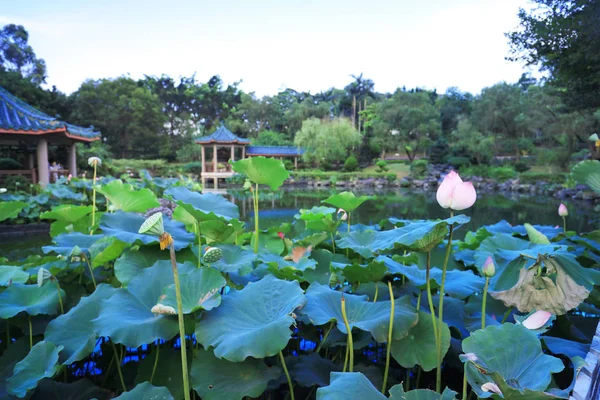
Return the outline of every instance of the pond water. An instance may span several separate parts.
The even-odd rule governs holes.
[[[468,230],[475,230],[479,227],[505,220],[514,225],[526,223],[548,225],[562,225],[562,220],[556,212],[561,201],[551,197],[494,194],[480,193],[477,201],[473,207],[464,212],[471,217],[471,222],[458,232],[456,238],[460,240]],[[376,195],[375,199],[363,204],[352,216],[352,223],[375,224],[386,218],[393,217],[401,219],[427,219],[446,218],[450,215],[436,203],[434,191],[427,192],[398,189],[375,191],[354,191],[358,195]],[[322,200],[337,192],[333,190],[295,189],[284,190],[274,192],[261,191],[260,202],[260,224],[263,229],[278,225],[285,222],[292,222],[299,209],[307,209],[320,204]],[[47,234],[34,236],[17,236],[0,240],[0,257],[6,257],[11,260],[23,258],[31,254],[41,254],[41,246],[49,244],[51,240]],[[586,232],[600,228],[600,219],[596,214],[591,204],[583,202],[565,202],[570,214],[567,221],[569,229],[579,232]],[[237,190],[228,192],[225,197],[237,204],[240,210],[241,219],[251,224],[253,220],[252,200],[248,193]]]

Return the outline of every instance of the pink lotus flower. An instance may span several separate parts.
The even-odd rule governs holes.
[[[347,220],[348,216],[346,211],[341,208],[339,208],[337,212],[337,215],[340,220],[345,221]],[[342,214],[340,218],[340,213]]]
[[[280,239],[284,240],[285,238],[285,234],[282,232],[278,232],[277,235],[278,235]]]
[[[523,326],[530,330],[535,330],[539,329],[545,325],[551,317],[553,315],[549,312],[541,310],[535,312],[521,323]]]
[[[567,207],[563,204],[561,203],[558,209],[558,213],[560,217],[564,217],[568,216],[568,211]]]
[[[481,390],[485,392],[492,392],[498,394],[502,394],[501,390],[500,389],[495,383],[491,382],[487,382],[481,386]]]
[[[494,276],[495,274],[495,265],[491,256],[488,256],[483,265],[482,270],[484,276],[490,278]]]
[[[436,199],[440,206],[444,208],[450,208],[451,210],[460,211],[471,207],[475,202],[477,197],[475,189],[471,182],[463,182],[458,173],[452,171],[446,175],[442,183],[437,190]]]

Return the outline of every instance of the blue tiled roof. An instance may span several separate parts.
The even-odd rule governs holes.
[[[4,88],[0,87],[0,134],[15,131],[23,131],[26,133],[38,133],[46,131],[51,132],[63,132],[69,136],[86,140],[94,140],[100,138],[100,132],[95,132],[92,127],[88,128],[78,127],[53,118],[22,101],[5,90]]]
[[[229,143],[248,144],[251,142],[247,139],[241,138],[237,136],[230,131],[225,126],[221,125],[217,130],[210,135],[196,139],[196,143],[206,144],[209,143]]]
[[[304,149],[298,147],[292,146],[250,146],[246,148],[246,154],[249,155],[279,156],[300,156],[304,153]]]

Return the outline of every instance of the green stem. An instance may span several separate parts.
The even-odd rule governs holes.
[[[420,306],[422,294],[422,291],[419,291],[417,302],[416,311],[420,310]]]
[[[89,269],[90,275],[91,273],[91,277],[95,290],[97,287],[97,285],[95,280],[94,273],[92,267],[88,258],[85,254],[82,254],[82,258],[84,258]]]
[[[482,303],[482,310],[481,325],[481,329],[485,329],[486,313],[486,305],[487,295],[489,283],[489,277],[486,277],[486,279],[484,287]]]
[[[93,196],[93,202],[92,207],[93,205],[92,212],[92,226],[90,230],[90,235],[92,235],[94,231],[95,221],[96,200],[96,191],[95,187],[97,176],[97,166],[95,161],[94,163],[94,167],[93,182],[92,186]]]
[[[335,241],[333,231],[331,234],[332,248],[333,254],[337,253],[336,252],[335,245]]]
[[[60,306],[61,314],[64,314],[64,310],[61,293],[60,290],[60,285],[58,281],[59,280],[55,280],[58,293],[59,304]]]
[[[410,389],[410,369],[406,369],[406,377],[405,386],[405,390],[407,393]]]
[[[566,217],[562,217],[563,219],[563,228],[565,235],[567,231],[566,224]]]
[[[258,253],[259,245],[259,220],[258,199],[258,184],[255,185],[255,190],[253,194],[254,207],[255,229],[255,236],[254,251],[256,255]]]
[[[466,400],[467,398],[467,362],[465,362],[464,365],[463,383],[463,387],[462,400]]]
[[[291,400],[295,400],[292,381],[287,368],[284,357],[281,351],[279,353],[279,357],[285,374],[287,379],[288,384],[291,398]]]
[[[156,352],[155,359],[151,375],[149,382],[152,384],[153,378],[154,377],[158,362],[159,358],[160,344],[160,340],[156,347]]]
[[[421,377],[422,369],[418,364],[417,366],[418,370],[417,375],[415,388],[418,389],[419,387]]]
[[[393,327],[395,311],[395,304],[393,292],[391,283],[392,282],[388,281],[388,288],[390,297],[391,307],[389,322],[388,334],[388,338],[386,352],[386,359],[385,366],[383,383],[381,392],[385,395],[387,387],[387,382],[389,370],[390,358],[392,339]]]
[[[353,348],[353,341],[351,329],[348,320],[346,312],[345,299],[342,294],[341,303],[341,308],[343,320],[348,333],[348,342],[349,364],[349,369],[348,367],[349,372],[353,372],[354,357]]]
[[[437,328],[437,362],[438,362],[436,374],[436,391],[441,394],[441,366],[443,357],[442,352],[441,340],[442,336],[443,320],[443,306],[445,294],[445,286],[447,267],[452,248],[453,225],[450,225],[448,242],[442,270],[442,279],[440,288],[438,313],[439,317]],[[451,210],[451,217],[453,216],[453,212]]]
[[[30,351],[33,346],[33,341],[32,336],[33,338],[32,332],[32,328],[31,315],[28,314],[29,333]]]
[[[9,344],[11,343],[10,330],[10,325],[9,320],[6,320],[7,329],[6,334],[7,336],[5,352],[7,348],[8,349]]]
[[[334,323],[332,320],[329,327],[320,343],[315,352],[318,354],[321,349],[323,344],[326,340],[331,332],[334,325]]]
[[[431,260],[431,252],[427,252],[426,275],[426,285],[427,295],[432,321],[432,323],[436,345],[436,350],[437,348],[438,339],[437,332],[437,324],[433,302],[431,290],[430,278]],[[417,307],[417,311],[419,310]]]
[[[110,371],[115,360],[116,354],[117,353],[113,353],[113,356],[105,372],[106,375],[105,376],[101,385],[101,388],[104,388],[106,381],[108,378]]]
[[[202,251],[200,231],[200,224],[198,221],[195,225],[195,232],[198,238],[198,256],[197,267],[200,268],[201,266],[201,259]]]
[[[378,282],[375,282],[375,293],[373,302],[376,302],[378,297]]]
[[[510,307],[505,313],[501,322],[501,324],[504,324],[507,320],[511,313],[513,309],[513,307]]]
[[[183,314],[183,310],[181,294],[181,290],[178,271],[174,246],[172,243],[169,247],[170,251],[170,256],[175,284],[177,305],[179,329],[181,347],[182,372],[184,391],[184,396],[185,400],[190,400],[190,391],[187,358],[186,340]]]
[[[124,392],[128,391],[127,390],[125,385],[123,376],[121,368],[122,358],[118,355],[117,354],[117,350],[115,345],[113,341],[111,339],[111,344],[113,348],[113,351],[115,355],[117,363],[117,369],[121,384]]]
[[[350,235],[350,220],[351,214],[349,211],[347,214],[347,234]],[[349,258],[349,248],[346,248],[346,257]]]

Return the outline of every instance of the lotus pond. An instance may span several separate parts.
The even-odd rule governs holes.
[[[244,189],[224,195],[201,193],[192,181],[164,179],[76,181],[49,190],[61,190],[62,198],[44,192],[35,196],[49,196],[34,216],[34,196],[0,195],[0,221],[14,224],[37,218],[51,222],[50,237],[36,250],[38,239],[15,238],[0,248],[0,398],[63,399],[351,399],[464,399],[468,398],[543,399],[568,398],[591,342],[600,313],[599,278],[600,243],[593,209],[566,203],[570,214],[562,222],[555,200],[480,195],[474,205],[453,213],[439,206],[435,193],[382,192],[371,195],[325,192],[285,192],[279,189],[287,174],[281,162],[259,157],[235,162],[234,168],[249,178]],[[175,208],[159,207],[162,198],[173,200]]]

